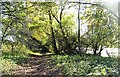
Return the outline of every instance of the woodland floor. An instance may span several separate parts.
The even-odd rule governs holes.
[[[51,58],[49,57],[51,56],[44,56],[40,57],[34,56],[36,57],[30,57],[26,60],[24,60],[24,62],[22,64],[18,65],[16,70],[12,71],[12,73],[10,74],[15,75],[61,75],[62,73],[60,69],[55,66],[57,65],[53,64],[49,64],[52,63],[53,63]]]

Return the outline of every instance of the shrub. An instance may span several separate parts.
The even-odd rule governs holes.
[[[108,58],[96,56],[90,56],[92,57],[88,56],[84,56],[82,57],[78,55],[71,56],[67,55],[62,56],[60,55],[54,55],[56,56],[52,56],[52,58],[55,62],[58,67],[60,67],[60,68],[64,74],[69,75],[118,75],[117,66],[118,68],[118,62],[116,58]]]
[[[9,59],[16,62],[18,64],[19,64],[26,59],[27,59],[27,55],[23,54],[25,53],[15,52],[16,51],[12,52],[2,52],[2,58],[5,59]]]
[[[1,73],[6,75],[11,73],[11,71],[16,69],[17,65],[17,64],[21,64],[24,60],[25,61],[26,58],[27,60],[27,55],[23,54],[25,53],[15,52],[17,51],[11,52],[6,52],[8,51],[4,52],[6,51],[2,52],[2,57],[0,57],[1,61],[0,59],[0,71]]]
[[[4,59],[1,57],[0,56],[1,61],[0,59],[0,70],[1,74],[9,74],[11,70],[14,70],[16,68],[17,64],[13,61],[10,59]]]

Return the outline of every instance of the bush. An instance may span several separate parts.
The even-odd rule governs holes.
[[[25,61],[26,58],[27,60],[27,55],[25,55],[25,54],[21,52],[22,53],[18,52],[14,51],[15,52],[9,52],[5,51],[7,52],[2,52],[2,57],[0,57],[1,61],[0,59],[0,71],[1,73],[6,75],[11,73],[11,71],[16,69],[17,65],[17,64],[21,64],[24,60]]]
[[[3,74],[9,74],[11,70],[14,70],[16,68],[17,64],[15,62],[10,59],[4,59],[1,57],[0,56],[1,61],[0,59],[0,72]]]
[[[16,62],[18,64],[19,64],[26,59],[27,59],[27,55],[25,55],[25,54],[21,52],[22,53],[18,52],[14,51],[15,52],[2,52],[2,58],[5,59],[9,59]]]
[[[107,58],[96,56],[90,56],[92,57],[88,56],[84,56],[82,57],[78,55],[71,56],[67,55],[62,56],[60,55],[54,55],[56,56],[52,56],[52,58],[55,62],[56,65],[61,69],[64,74],[69,75],[118,75],[117,66],[118,68],[118,62],[116,58]]]

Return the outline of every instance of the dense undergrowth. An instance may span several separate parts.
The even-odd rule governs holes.
[[[96,56],[87,56],[71,55],[54,55],[50,57],[54,60],[49,62],[52,62],[50,63],[55,65],[64,73],[62,74],[69,75],[114,75],[118,76],[118,59],[116,58],[111,58]],[[26,58],[27,60],[28,58],[28,54],[26,54],[22,52],[3,52],[1,57],[0,58],[1,59],[0,62],[0,72],[5,75],[10,74],[12,70],[15,70],[17,66],[18,65],[24,62]]]
[[[2,74],[6,74],[4,75],[9,74],[10,74],[12,70],[15,70],[18,64],[21,64],[24,60],[25,62],[25,58],[26,60],[28,56],[26,54],[19,52],[14,52],[16,51],[12,52],[2,52],[2,56],[0,58],[1,59],[0,62],[0,73]]]
[[[82,57],[78,55],[71,56],[67,55],[55,55],[51,57],[53,58],[52,59],[56,62],[55,63],[57,66],[58,67],[62,70],[63,74],[68,75],[113,75],[118,76],[118,69],[117,71],[118,67],[118,59],[116,58],[108,58],[97,56],[82,56]]]

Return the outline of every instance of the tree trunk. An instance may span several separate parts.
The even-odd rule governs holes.
[[[86,53],[87,51],[89,46],[88,44],[85,50]]]
[[[0,58],[2,55],[2,44],[0,39]]]
[[[101,56],[101,52],[103,49],[103,47],[101,45],[99,52],[96,54],[99,56]]]
[[[65,53],[70,54],[71,54],[70,51],[71,50],[70,45],[64,31],[63,30],[62,25],[61,21],[62,23],[62,14],[64,9],[61,7],[60,17],[60,21],[59,25],[64,39],[66,46],[67,51],[65,51]]]
[[[97,48],[98,50],[97,46],[98,48],[97,44],[98,43],[96,43],[93,50],[95,56],[96,54],[97,56]]]
[[[14,49],[14,44],[12,44],[11,46],[11,50],[13,53]]]
[[[63,32],[62,22],[61,24],[62,18],[62,14],[64,9],[62,7],[61,9],[60,16],[60,20],[58,20],[56,16],[52,13],[52,16],[55,18],[59,25],[62,33],[63,37],[64,40],[66,45],[65,46],[65,47],[67,51],[64,51],[65,53],[70,54],[70,52],[71,48],[67,38],[64,31]]]
[[[118,25],[119,27],[120,25],[120,0],[118,3]],[[120,37],[118,37],[118,42],[120,42]],[[118,48],[120,48],[120,43],[118,43]],[[118,31],[120,31],[120,26],[118,29]]]
[[[78,49],[79,53],[81,53],[80,46],[80,21],[79,17],[80,9],[80,4],[79,2],[78,14]],[[79,1],[80,3],[80,0]]]
[[[52,25],[52,20],[51,15],[49,10],[49,20],[51,21],[49,21],[51,29],[52,38],[53,48],[55,53],[58,54],[59,54],[56,44],[55,36],[54,33]]]
[[[120,1],[118,2],[118,26],[120,26]],[[118,70],[119,72],[118,72],[120,76],[120,66],[119,65],[120,65],[120,60],[118,60]],[[118,42],[120,42],[120,37],[118,37]],[[120,48],[120,43],[118,43],[118,48]],[[120,31],[120,28],[118,28],[118,31]],[[119,50],[119,49],[118,49]]]
[[[66,53],[69,54],[70,54],[70,49],[71,51],[70,45],[66,36],[63,30],[61,22],[59,23],[63,36],[66,46],[65,44],[66,47],[64,47],[68,50],[64,52]]]

